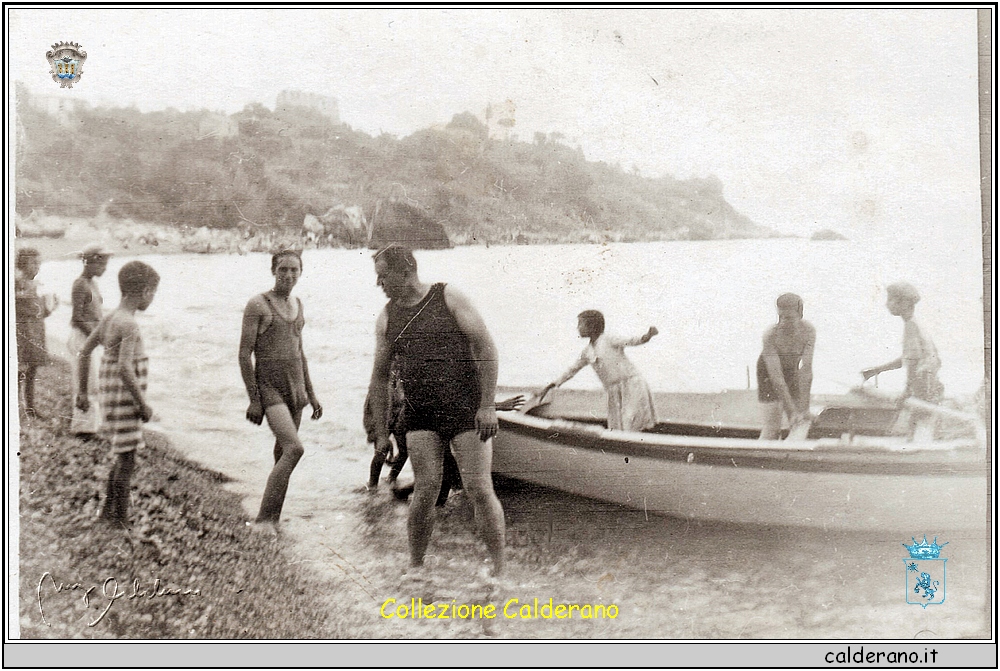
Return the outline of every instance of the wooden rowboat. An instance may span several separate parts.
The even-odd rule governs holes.
[[[530,413],[500,412],[500,431],[494,442],[493,470],[496,474],[630,507],[689,519],[903,533],[903,538],[923,534],[946,534],[957,529],[988,532],[987,495],[989,473],[982,433],[953,422],[944,428],[951,438],[915,443],[890,434],[898,412],[893,406],[851,396],[816,396],[813,411],[818,415],[804,440],[760,441],[756,391],[732,391],[715,394],[653,394],[661,424],[645,433],[606,430],[606,397],[599,391],[557,390]],[[509,388],[500,390],[501,396],[525,391]]]

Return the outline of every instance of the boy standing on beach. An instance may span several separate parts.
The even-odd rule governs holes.
[[[154,299],[160,277],[153,268],[139,260],[124,264],[118,275],[121,297],[119,308],[103,318],[87,339],[80,351],[78,363],[78,394],[75,406],[86,413],[89,407],[87,389],[89,381],[90,355],[98,344],[104,347],[99,373],[101,405],[105,415],[101,433],[109,442],[117,458],[109,476],[106,499],[100,518],[105,521],[125,525],[127,521],[130,481],[135,464],[135,452],[144,446],[142,423],[150,421],[153,413],[146,400],[148,364],[135,314],[137,310],[145,311]]]
[[[34,396],[35,378],[39,367],[47,364],[49,360],[47,351],[44,319],[54,311],[59,302],[54,295],[39,295],[37,283],[35,279],[40,269],[40,254],[35,248],[23,248],[18,250],[16,258],[15,299],[16,334],[17,346],[19,391],[23,396],[23,410],[27,418],[37,417]]]
[[[944,388],[938,377],[941,362],[934,344],[914,319],[915,305],[921,299],[916,288],[904,281],[888,285],[886,307],[892,315],[900,317],[904,321],[903,352],[901,357],[882,365],[866,369],[862,373],[865,380],[880,373],[906,367],[906,385],[899,400],[900,406],[910,397],[938,405],[943,397]],[[906,430],[910,437],[933,438],[936,422],[931,414],[920,411],[914,411],[905,418]]]

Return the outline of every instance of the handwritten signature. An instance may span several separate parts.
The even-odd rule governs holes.
[[[126,598],[130,600],[140,598],[152,598],[168,596],[201,596],[200,589],[188,589],[170,588],[162,586],[159,578],[155,579],[151,589],[142,588],[138,579],[134,579],[131,584],[132,594],[119,590],[119,581],[113,577],[108,577],[101,586],[101,595],[107,602],[102,612],[93,622],[88,623],[88,627],[92,627],[98,624],[107,614],[116,601],[122,598]],[[86,587],[80,583],[65,584],[61,582],[57,583],[51,573],[47,571],[40,577],[37,588],[37,598],[39,611],[43,622],[46,626],[51,626],[45,619],[43,608],[42,589],[47,577],[55,593],[82,590],[85,607],[89,608],[91,595],[99,587],[95,585]]]

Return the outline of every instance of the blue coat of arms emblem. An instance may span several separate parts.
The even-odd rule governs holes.
[[[906,602],[920,605],[925,608],[929,605],[942,603],[945,599],[946,573],[946,559],[939,556],[942,548],[949,543],[938,545],[936,536],[932,543],[928,543],[925,535],[922,542],[918,542],[912,537],[913,545],[903,544],[910,556],[903,559],[905,568]]]
[[[83,73],[83,65],[87,57],[86,52],[82,51],[78,43],[68,42],[61,42],[54,45],[46,54],[46,58],[49,62],[51,67],[50,73],[54,81],[60,84],[60,88],[72,88],[73,84],[79,81]]]

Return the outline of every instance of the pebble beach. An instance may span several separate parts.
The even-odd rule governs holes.
[[[507,574],[496,580],[486,575],[484,545],[476,538],[471,506],[459,492],[440,512],[424,572],[406,577],[406,507],[386,492],[345,494],[341,525],[325,534],[302,534],[303,524],[290,521],[276,537],[246,527],[250,515],[226,476],[184,459],[161,434],[147,432],[148,447],[139,457],[132,490],[132,524],[129,530],[111,530],[95,522],[111,457],[99,441],[83,442],[66,434],[69,405],[67,366],[60,361],[40,372],[38,393],[50,417],[22,423],[20,438],[20,622],[22,638],[193,639],[578,639],[682,639],[973,638],[987,636],[986,542],[951,537],[948,602],[935,610],[908,606],[903,600],[899,539],[799,529],[740,527],[672,519],[515,482],[497,483],[507,520]],[[558,605],[582,607],[561,620],[552,614]],[[494,617],[460,617],[461,613],[482,613],[492,604]]]

